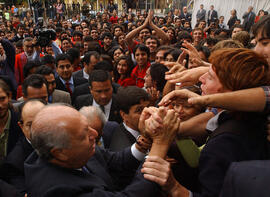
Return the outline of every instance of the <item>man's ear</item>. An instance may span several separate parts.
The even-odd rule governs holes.
[[[52,148],[50,151],[50,152],[53,157],[54,158],[62,162],[64,162],[68,160],[68,158],[63,149],[56,148]]]
[[[126,113],[121,110],[120,109],[120,114],[124,122],[126,115]]]

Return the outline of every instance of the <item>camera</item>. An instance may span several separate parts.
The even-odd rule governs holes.
[[[37,27],[34,31],[34,36],[38,37],[37,38],[37,42],[36,45],[41,47],[45,47],[49,45],[51,41],[51,40],[55,40],[56,38],[56,34],[55,30],[51,29],[48,29],[43,27],[43,21],[42,19],[38,19],[38,23]]]

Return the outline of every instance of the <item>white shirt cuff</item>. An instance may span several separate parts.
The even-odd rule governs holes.
[[[137,149],[135,145],[137,143],[134,143],[131,147],[131,152],[134,157],[138,160],[141,161],[145,158],[146,154],[141,152]]]

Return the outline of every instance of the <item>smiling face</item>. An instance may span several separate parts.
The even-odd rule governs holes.
[[[145,41],[145,45],[150,49],[150,53],[155,53],[155,52],[157,49],[158,44],[156,40],[151,38],[149,38]]]
[[[137,63],[140,67],[143,67],[147,65],[148,57],[147,53],[144,51],[139,50],[141,49],[137,49],[135,53],[135,59]]]
[[[119,61],[117,65],[117,70],[120,75],[125,75],[127,72],[128,68],[127,61],[123,59]]]

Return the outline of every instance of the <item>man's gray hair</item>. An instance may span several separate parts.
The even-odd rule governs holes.
[[[33,41],[33,38],[31,37],[27,37],[23,39],[23,46],[25,42]]]
[[[94,119],[94,117],[96,117],[100,119],[102,123],[102,126],[103,128],[106,123],[106,119],[105,115],[100,108],[93,106],[84,106],[86,107],[82,107],[79,111],[80,113],[86,117],[88,121],[93,121]]]
[[[49,123],[41,125],[35,128],[31,128],[30,134],[31,142],[32,145],[36,150],[39,156],[47,160],[51,160],[53,158],[50,152],[52,148],[68,148],[70,144],[70,139],[68,133],[65,128],[65,123],[61,122],[60,122],[56,124],[51,124]]]

